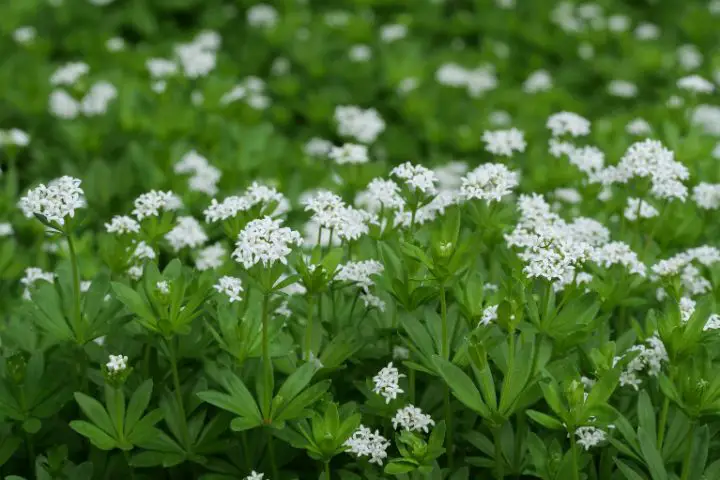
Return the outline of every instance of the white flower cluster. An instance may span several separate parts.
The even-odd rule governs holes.
[[[651,194],[657,198],[670,200],[675,198],[685,201],[688,191],[687,187],[682,182],[689,178],[689,171],[685,166],[674,160],[674,153],[667,149],[658,141],[648,139],[631,145],[626,152],[617,166],[610,166],[606,168],[603,174],[606,184],[621,183],[626,183],[634,177],[649,178],[651,185]]]
[[[185,77],[191,79],[207,76],[216,67],[216,57],[221,41],[220,37],[216,32],[208,31],[204,31],[197,35],[191,42],[177,45],[173,50],[178,59]]]
[[[215,290],[227,296],[231,304],[232,303],[241,300],[240,293],[243,291],[242,282],[240,278],[229,276],[224,276],[218,279],[218,283],[213,286]]]
[[[424,194],[429,196],[437,194],[437,189],[438,177],[433,171],[421,165],[413,165],[410,161],[393,168],[390,174],[403,181],[408,188],[413,191],[417,190]]]
[[[305,201],[305,210],[313,213],[310,221],[319,228],[328,229],[341,240],[346,241],[356,240],[369,232],[368,224],[377,222],[373,215],[363,210],[359,210],[346,205],[339,196],[329,191],[321,190]]]
[[[616,97],[625,98],[633,98],[637,96],[638,92],[637,85],[629,81],[620,79],[613,79],[608,85],[607,89],[609,94]]]
[[[541,69],[530,74],[523,84],[523,90],[525,93],[532,94],[550,90],[553,86],[553,81],[550,73],[545,70]]]
[[[642,118],[636,118],[627,123],[624,130],[631,135],[640,136],[648,136],[652,134],[652,127],[647,121]]]
[[[314,158],[324,158],[328,156],[333,146],[332,142],[328,140],[321,138],[317,137],[313,137],[308,140],[305,144],[303,148],[304,153],[309,157]]]
[[[117,374],[127,369],[128,356],[119,355],[109,355],[109,360],[106,364],[106,367],[109,373],[113,374]]]
[[[454,63],[448,63],[441,66],[435,73],[435,78],[438,83],[446,86],[458,88],[465,88],[469,95],[474,98],[482,96],[483,94],[496,88],[498,84],[495,69],[492,65],[486,65],[478,67],[474,69],[469,69]]]
[[[481,325],[486,326],[498,319],[498,309],[499,305],[491,305],[484,308],[478,326]]]
[[[116,215],[111,219],[110,223],[105,223],[106,232],[122,235],[133,233],[139,233],[140,229],[140,224],[132,218],[128,216],[124,216]]]
[[[254,181],[241,196],[231,196],[220,202],[214,199],[211,201],[210,205],[204,212],[206,222],[213,223],[235,217],[239,212],[247,212],[259,206],[260,214],[273,215],[278,215],[287,209],[288,202],[284,195],[280,193],[274,188]]]
[[[271,102],[270,97],[266,95],[266,84],[261,78],[254,76],[248,76],[221,97],[220,102],[221,105],[227,105],[235,102],[239,100],[243,100],[245,104],[256,110],[264,110],[270,106]]]
[[[218,190],[217,185],[221,177],[221,173],[219,169],[209,164],[208,160],[193,149],[184,155],[173,167],[174,172],[178,174],[192,174],[188,182],[190,190],[200,192],[212,196],[216,195]]]
[[[489,204],[495,201],[499,202],[504,196],[509,195],[519,182],[519,176],[516,172],[510,171],[504,164],[489,163],[481,165],[462,178],[460,190],[460,197],[465,200],[479,199],[483,200]]]
[[[629,197],[627,200],[627,204],[624,213],[625,218],[630,221],[636,221],[640,218],[652,218],[658,216],[659,212],[656,208],[646,201],[637,198]]]
[[[272,28],[278,23],[279,16],[276,10],[272,5],[262,4],[256,4],[249,8],[246,14],[247,23],[252,27],[263,28]]]
[[[198,221],[194,217],[188,216],[181,216],[177,218],[177,224],[165,235],[165,239],[169,242],[174,252],[177,252],[186,247],[196,248],[204,244],[209,238]]]
[[[702,131],[707,134],[715,136],[720,136],[720,107],[715,105],[709,105],[703,104],[697,106],[693,111],[691,115],[690,121],[693,126],[697,127]]]
[[[706,210],[712,210],[720,208],[720,184],[713,184],[702,182],[693,188],[692,198],[699,207]]]
[[[630,246],[623,242],[618,241],[614,241],[593,249],[590,255],[590,260],[595,263],[605,268],[609,268],[613,265],[620,265],[627,269],[629,273],[646,277],[647,267],[638,258],[637,254],[631,250]]]
[[[703,329],[703,331],[716,330],[720,329],[720,314],[714,313],[709,316]]]
[[[575,430],[575,434],[577,437],[577,443],[583,447],[586,451],[593,447],[594,447],[605,441],[607,437],[606,432],[593,426],[582,426],[584,427],[579,427]]]
[[[637,391],[642,381],[639,376],[640,371],[647,370],[648,374],[652,376],[657,376],[660,372],[662,368],[662,363],[668,361],[668,354],[662,341],[655,334],[646,340],[647,346],[641,344],[635,345],[628,350],[630,352],[638,352],[637,356],[630,361],[620,376],[620,386],[630,385]],[[615,357],[614,362],[615,363],[623,357]]]
[[[53,180],[46,185],[42,184],[33,189],[29,190],[25,196],[21,198],[18,205],[26,217],[30,218],[34,215],[40,215],[63,226],[67,217],[74,217],[76,209],[86,207],[84,192],[80,186],[81,180],[67,175]]]
[[[30,140],[30,136],[25,132],[16,128],[8,130],[0,130],[0,146],[10,145],[18,147],[24,147],[29,145]]]
[[[369,161],[368,149],[365,145],[349,143],[346,143],[339,147],[335,146],[331,147],[328,153],[329,158],[339,165],[354,164],[363,164]]]
[[[694,313],[696,308],[696,302],[689,297],[685,296],[680,299],[678,306],[680,313],[681,321],[684,323],[688,322]]]
[[[197,257],[195,261],[196,267],[199,271],[203,271],[213,269],[217,269],[223,265],[225,256],[227,255],[227,251],[220,242],[212,245],[198,251]]]
[[[389,43],[405,38],[407,34],[408,30],[407,26],[402,24],[389,24],[387,25],[383,25],[380,29],[380,37],[383,42]]]
[[[373,388],[373,392],[382,396],[387,403],[397,398],[397,395],[404,392],[399,385],[399,379],[406,376],[399,373],[398,369],[393,366],[391,361],[387,366],[381,369],[373,378],[374,387]]]
[[[14,231],[12,226],[13,225],[7,222],[0,222],[0,237],[5,237],[13,235]]]
[[[718,248],[709,246],[702,246],[689,249],[665,260],[661,260],[652,266],[653,279],[681,275],[686,267],[693,262],[697,262],[704,266],[708,267],[720,261],[720,251]]]
[[[49,80],[52,86],[72,86],[83,76],[89,72],[89,66],[83,62],[69,62],[59,67],[54,71]]]
[[[83,97],[78,101],[64,89],[58,87],[52,91],[49,98],[49,107],[50,113],[59,118],[68,120],[76,118],[80,114],[90,117],[105,114],[111,101],[117,97],[117,90],[114,85],[106,81],[98,81],[91,86]],[[73,85],[79,77],[87,73],[87,64],[69,64],[71,66],[56,71],[51,80],[52,85]],[[81,68],[81,65],[85,65],[85,69]]]
[[[573,137],[589,136],[591,123],[589,121],[580,115],[570,112],[561,112],[551,115],[548,119],[546,124],[547,128],[551,130],[552,135],[556,137],[564,135],[569,135]]]
[[[134,200],[134,208],[131,214],[135,215],[139,222],[146,218],[159,216],[161,210],[166,210],[170,209],[173,193],[169,191],[165,192],[161,191],[152,190],[149,192],[142,194]]]
[[[409,403],[407,406],[397,410],[392,420],[393,428],[396,429],[400,427],[407,431],[422,431],[428,434],[429,427],[436,424],[430,415],[423,413],[421,409]]]
[[[702,93],[709,94],[714,92],[715,88],[714,84],[706,79],[698,75],[691,75],[678,79],[677,84],[678,88],[694,93]]]
[[[375,178],[370,182],[366,188],[358,193],[355,199],[355,203],[370,212],[378,213],[381,209],[387,211],[392,210],[401,210],[405,207],[405,202],[401,195],[399,186],[393,181],[380,178]]]
[[[20,282],[24,287],[22,298],[26,300],[30,300],[31,296],[30,292],[32,287],[39,281],[43,281],[53,283],[55,278],[55,274],[51,272],[46,272],[39,268],[35,267],[29,267],[25,269],[24,275],[21,279]]]
[[[390,442],[380,434],[377,429],[374,433],[368,428],[361,424],[356,431],[343,444],[348,450],[348,452],[360,457],[370,457],[368,462],[382,465],[387,456],[386,450],[390,446]]]
[[[372,286],[374,282],[371,276],[381,274],[384,270],[384,265],[376,260],[366,260],[364,261],[348,262],[340,266],[335,276],[335,281],[344,281],[357,284],[366,289]]]
[[[334,118],[337,124],[338,134],[344,137],[350,137],[363,144],[369,144],[374,142],[381,133],[385,130],[386,124],[375,108],[365,109],[352,105],[347,106],[336,106],[334,114]]]
[[[489,153],[500,156],[511,157],[514,152],[524,152],[526,148],[527,144],[524,138],[524,133],[515,127],[506,130],[484,131],[482,138],[486,145],[485,148]]]
[[[377,296],[372,294],[366,289],[365,289],[359,298],[363,301],[364,306],[368,309],[375,308],[381,312],[385,312],[386,304],[382,299]]]
[[[266,217],[250,221],[240,233],[232,256],[235,260],[243,265],[247,270],[260,263],[265,267],[272,266],[276,261],[287,265],[287,258],[292,251],[291,245],[302,245],[302,239],[299,233],[287,227],[281,227],[281,220],[276,220],[266,216]]]

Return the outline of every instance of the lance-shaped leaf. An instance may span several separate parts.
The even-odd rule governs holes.
[[[438,371],[450,388],[455,396],[465,405],[485,418],[489,418],[492,415],[489,409],[482,399],[480,393],[469,376],[458,367],[446,360],[436,355],[434,355],[433,361]]]

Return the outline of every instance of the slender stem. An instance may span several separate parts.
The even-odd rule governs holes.
[[[271,464],[272,478],[276,479],[279,478],[278,470],[276,460],[274,447],[273,436],[269,429],[267,430],[268,438],[268,448],[269,456]]]
[[[315,298],[311,293],[307,298],[308,304],[308,308],[306,324],[305,335],[305,360],[310,361],[312,354],[312,334],[313,320],[314,302]]]
[[[443,282],[440,285],[440,296],[441,318],[442,337],[441,354],[444,359],[449,360],[449,346],[448,337],[447,314],[447,308],[446,301],[445,288]]]
[[[573,480],[579,480],[579,468],[577,450],[577,446],[575,437],[575,433],[574,431],[570,433],[571,452],[573,463]]]
[[[325,480],[330,480],[331,478],[331,472],[329,464],[329,461],[328,461],[324,463]]]
[[[691,462],[693,449],[694,437],[694,422],[691,422],[690,427],[688,434],[687,444],[687,448],[685,456],[683,463],[683,467],[682,471],[681,480],[686,480],[689,478],[690,472],[692,468]]]
[[[502,452],[501,437],[501,427],[499,426],[493,429],[494,445],[494,455],[496,470],[496,476],[498,480],[502,480],[504,477],[504,461]]]
[[[360,289],[357,289],[356,295],[354,297],[351,307],[350,313],[348,319],[349,323],[352,319],[352,318],[356,305],[360,295],[361,291]]]
[[[415,404],[415,388],[416,374],[414,369],[409,369],[408,377],[409,387],[409,396],[410,402],[411,404]]]
[[[450,399],[450,388],[446,383],[445,388],[444,403],[446,427],[446,453],[448,465],[451,470],[453,465],[453,442],[452,415]],[[449,348],[447,318],[447,309],[444,283],[440,283],[441,326],[442,330],[441,347],[441,351],[442,357],[446,360],[450,359]]]
[[[78,263],[76,251],[72,234],[68,233],[66,236],[70,253],[73,282],[74,296],[74,304],[73,321],[75,328],[76,341],[80,345],[84,345],[84,332],[82,328],[81,311],[81,300],[80,281]]]
[[[270,358],[269,345],[269,338],[268,325],[269,321],[268,317],[269,299],[269,294],[265,293],[263,298],[262,311],[262,353],[263,375],[265,394],[266,398],[271,398],[273,393],[271,390],[272,388],[272,366]],[[266,407],[269,410],[269,401]],[[269,420],[267,417],[265,420]]]
[[[187,423],[187,418],[185,412],[182,393],[180,383],[177,361],[177,356],[174,344],[174,339],[166,339],[168,349],[170,356],[171,369],[175,393],[176,398],[182,419],[181,427],[182,426],[183,443],[186,447],[189,442],[189,433]]]
[[[128,451],[124,450],[123,451],[123,455],[125,459],[128,469],[130,477],[131,480],[135,479],[134,469],[132,467],[130,463],[130,457]]]
[[[250,457],[249,447],[248,442],[247,435],[247,431],[241,431],[241,442],[243,447],[243,451],[245,463],[245,468],[250,471],[252,464]]]
[[[670,402],[669,397],[665,396],[664,400],[659,421],[658,430],[657,447],[660,452],[662,449],[664,438],[667,419],[669,407]]]

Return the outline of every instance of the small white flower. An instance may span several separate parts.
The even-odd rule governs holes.
[[[486,326],[498,318],[498,313],[497,313],[499,305],[490,305],[485,308],[482,313],[482,316],[478,324]]]
[[[526,93],[533,94],[539,92],[543,92],[552,89],[553,85],[553,81],[551,75],[545,70],[541,69],[534,72],[527,78],[523,84],[523,91]]]
[[[715,88],[713,83],[698,75],[691,75],[678,79],[677,84],[678,88],[695,93],[704,93],[709,94],[714,92]]]
[[[80,188],[81,180],[68,176],[63,176],[50,182],[46,185],[42,184],[31,190],[20,200],[19,206],[28,219],[34,215],[40,215],[63,226],[67,217],[75,217],[75,211],[86,206],[84,191]]]
[[[434,172],[421,165],[413,165],[409,161],[396,167],[391,171],[391,175],[403,181],[407,187],[413,190],[418,190],[426,195],[433,195],[437,194],[437,189],[438,177]]]
[[[65,90],[57,89],[52,91],[49,98],[49,107],[50,113],[59,118],[67,120],[73,119],[77,117],[80,111],[80,104],[69,94]]]
[[[196,267],[199,271],[203,271],[211,269],[216,269],[221,267],[227,254],[227,250],[218,242],[199,251],[195,263],[196,263]]]
[[[125,42],[123,38],[119,37],[112,37],[106,41],[105,45],[107,50],[111,52],[116,52],[121,51],[125,49]]]
[[[80,108],[83,114],[87,116],[93,116],[105,114],[110,103],[113,100],[117,97],[117,90],[115,86],[108,82],[104,81],[100,81],[93,84],[80,103]]]
[[[392,24],[388,25],[385,25],[380,28],[380,37],[382,41],[386,43],[390,43],[401,39],[406,37],[408,29],[406,25],[400,24]]]
[[[170,287],[168,282],[164,280],[156,282],[156,286],[157,290],[162,294],[165,295],[169,294],[170,290]]]
[[[635,118],[626,125],[625,130],[628,134],[639,136],[647,136],[652,134],[652,128],[649,123],[645,120],[641,118]]]
[[[511,157],[514,152],[524,152],[526,148],[527,144],[524,138],[524,133],[516,128],[512,128],[507,130],[484,131],[482,138],[486,145],[485,149],[490,153],[501,156]]]
[[[392,420],[393,428],[398,430],[398,426],[407,431],[422,431],[428,434],[429,427],[436,424],[430,415],[423,413],[421,409],[410,404],[397,410]]]
[[[590,122],[580,115],[570,112],[562,112],[551,115],[548,119],[546,124],[547,128],[551,130],[553,136],[559,136],[567,134],[573,137],[587,136],[590,132]]]
[[[5,237],[10,236],[14,234],[14,230],[11,223],[5,222],[0,222],[0,237]]]
[[[367,309],[374,308],[381,312],[385,312],[386,305],[384,301],[378,297],[372,294],[365,290],[360,296],[360,297]]]
[[[200,224],[195,218],[187,216],[178,216],[176,226],[165,235],[165,239],[169,242],[173,250],[177,252],[185,247],[196,248],[205,243],[208,239],[207,235]]]
[[[121,235],[132,233],[138,233],[140,230],[140,226],[138,222],[128,216],[114,216],[109,223],[105,223],[105,228],[108,233],[113,233]]]
[[[688,322],[694,313],[695,312],[696,302],[690,298],[685,296],[681,298],[679,302],[679,306],[681,317],[682,322]]]
[[[257,4],[248,9],[246,16],[248,24],[252,27],[265,28],[273,28],[278,22],[279,16],[275,8],[267,4]]]
[[[243,290],[241,279],[229,276],[224,276],[218,279],[218,283],[213,286],[215,290],[227,296],[231,304],[232,303],[241,300],[240,294]]]
[[[399,345],[395,345],[393,348],[393,359],[396,360],[406,360],[410,357],[409,356],[410,353],[408,348]]]
[[[128,356],[120,355],[109,355],[109,360],[106,364],[106,368],[110,374],[117,374],[127,369]]]
[[[717,330],[720,329],[720,315],[715,313],[712,313],[708,318],[704,327],[703,326],[703,331],[713,330]]]
[[[404,392],[399,385],[399,379],[406,376],[404,374],[400,374],[397,368],[394,368],[391,361],[387,366],[380,370],[373,378],[374,387],[373,388],[373,392],[380,395],[385,399],[386,403],[390,403],[390,401],[396,399],[397,395]]]
[[[302,245],[302,238],[299,233],[287,227],[281,227],[281,220],[275,220],[269,217],[258,219],[250,221],[240,233],[232,257],[248,270],[260,262],[264,267],[268,267],[279,261],[283,264],[287,264],[287,257],[292,252],[291,245]]]
[[[624,98],[632,98],[637,96],[638,92],[637,86],[633,83],[625,80],[620,80],[616,79],[611,81],[608,86],[608,93],[613,96]]]
[[[369,161],[367,146],[358,144],[346,143],[339,147],[333,146],[328,154],[329,158],[339,165],[352,164],[363,164]]]
[[[257,473],[257,472],[253,470],[250,474],[243,479],[246,480],[263,480],[264,478],[264,474],[262,473]],[[269,480],[271,479],[267,479],[265,480]]]
[[[313,137],[306,143],[303,149],[304,152],[307,156],[315,158],[322,158],[327,156],[333,147],[333,143],[328,140],[316,137]]]
[[[655,207],[643,200],[630,197],[632,198],[628,198],[626,207],[624,213],[625,218],[631,221],[635,221],[639,218],[650,218],[658,216],[659,212]]]
[[[711,184],[704,182],[702,182],[693,188],[692,198],[700,208],[708,210],[716,209],[720,208],[720,184]]]
[[[369,46],[360,44],[351,47],[348,55],[351,61],[356,62],[365,62],[369,60],[372,56],[372,51]]]
[[[130,267],[129,267],[127,271],[128,276],[134,280],[138,280],[143,277],[144,270],[144,266],[142,265],[134,265]]]
[[[583,426],[585,427],[580,427],[575,430],[575,434],[578,438],[577,443],[587,450],[598,445],[606,440],[607,435],[604,431],[592,426]]]
[[[148,217],[154,217],[159,216],[160,210],[164,210],[168,208],[168,204],[172,195],[172,192],[165,192],[153,190],[137,197],[134,202],[134,208],[132,212],[137,218],[140,221]]]
[[[345,441],[343,445],[348,448],[348,452],[360,457],[370,457],[369,462],[382,465],[387,456],[386,450],[390,446],[390,442],[381,435],[378,430],[373,433],[370,429],[361,424],[357,430]]]
[[[340,266],[335,277],[335,281],[345,281],[355,283],[364,288],[367,289],[374,284],[372,276],[381,274],[384,270],[383,264],[375,260],[365,260],[367,261],[348,262]]]
[[[140,260],[153,260],[156,258],[156,254],[152,247],[144,241],[140,241],[136,246],[132,254],[132,258]]]
[[[178,70],[178,66],[175,61],[163,58],[148,58],[145,63],[145,67],[149,72],[151,77],[156,80],[165,78],[176,74]]]
[[[75,84],[79,78],[85,75],[89,72],[89,66],[83,62],[71,62],[65,64],[57,69],[55,71],[50,78],[50,85],[57,86],[66,85],[71,86]]]
[[[36,36],[36,29],[31,26],[24,26],[16,29],[12,34],[13,40],[19,44],[24,45],[32,43]]]
[[[334,119],[338,127],[338,135],[345,137],[351,137],[361,143],[366,144],[373,143],[384,130],[386,125],[375,108],[365,109],[352,105],[342,105],[335,108]]]
[[[462,179],[462,183],[460,189],[460,195],[465,200],[479,199],[483,200],[489,204],[495,201],[500,201],[504,196],[509,195],[519,182],[519,175],[515,172],[509,170],[502,164],[489,163],[481,165],[477,168],[469,173]]]

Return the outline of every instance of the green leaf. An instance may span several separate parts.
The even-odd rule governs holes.
[[[117,447],[116,440],[94,425],[84,421],[70,421],[70,427],[78,433],[86,437],[98,448],[102,450],[111,450]]]
[[[403,459],[393,459],[385,466],[384,471],[386,474],[393,475],[398,475],[410,472],[414,470],[418,467],[418,463],[410,459],[401,458]]]
[[[278,391],[276,396],[282,399],[283,404],[286,404],[294,398],[309,384],[317,370],[316,364],[312,362],[307,362],[300,367],[287,378]]]
[[[656,439],[649,434],[646,430],[639,426],[638,431],[638,438],[641,450],[647,466],[653,480],[668,480],[667,473],[664,466],[663,460],[656,446]]]
[[[112,288],[117,298],[135,315],[144,319],[147,323],[145,324],[147,327],[157,331],[155,316],[150,308],[145,302],[139,293],[126,285],[118,282],[112,282]]]
[[[623,474],[627,480],[646,480],[644,477],[637,473],[632,469],[620,460],[616,458],[613,460]]]
[[[92,422],[110,436],[114,437],[118,434],[108,414],[103,405],[93,398],[86,395],[80,392],[76,392],[74,396],[81,409]]]
[[[434,354],[432,359],[438,371],[450,388],[455,396],[465,405],[486,418],[490,417],[491,413],[471,379],[461,369],[450,362]]]
[[[638,421],[638,425],[646,431],[650,437],[656,438],[657,436],[655,413],[652,403],[649,396],[644,390],[639,393],[637,407]]]
[[[256,419],[245,417],[236,417],[231,421],[230,425],[232,430],[238,432],[258,427],[262,424],[262,419]]]
[[[122,386],[117,387],[106,385],[105,392],[107,409],[116,431],[119,438],[123,438],[125,418],[125,398]]]
[[[283,408],[280,411],[273,419],[273,423],[277,423],[299,418],[304,414],[304,410],[320,398],[330,388],[330,381],[326,380],[313,385],[298,395]]]
[[[141,384],[131,397],[128,406],[125,420],[124,431],[126,435],[130,433],[149,405],[153,387],[152,379],[148,379]]]
[[[543,413],[533,410],[527,410],[526,413],[531,419],[540,425],[552,430],[564,430],[565,428],[561,422],[555,418]]]
[[[701,480],[704,472],[708,457],[710,440],[710,434],[708,425],[704,425],[694,433],[695,435],[690,461],[690,472],[688,478],[690,480]],[[709,479],[713,477],[705,477]]]

